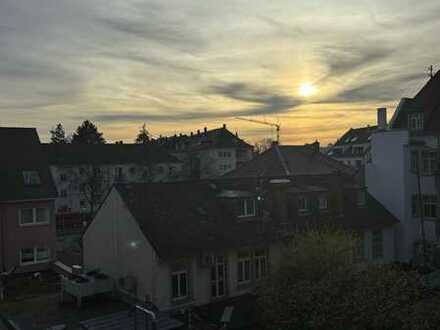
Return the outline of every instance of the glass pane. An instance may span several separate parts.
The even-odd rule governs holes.
[[[33,209],[29,208],[31,209],[21,209],[20,212],[20,223],[22,224],[33,223]]]
[[[239,262],[238,267],[238,281],[242,281],[244,280],[243,273],[243,266],[244,266],[242,262]]]
[[[178,297],[178,275],[172,275],[172,297],[174,298]]]
[[[37,261],[45,261],[49,260],[49,249],[45,248],[37,248],[37,255],[36,257]]]
[[[23,263],[34,262],[34,249],[30,248],[25,248],[27,249],[21,249],[21,262]]]
[[[186,273],[182,273],[180,276],[180,296],[185,297],[183,296],[187,296],[187,277]]]
[[[48,222],[48,210],[44,208],[37,208],[36,215],[36,222]]]

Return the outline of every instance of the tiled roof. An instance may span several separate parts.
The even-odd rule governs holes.
[[[121,195],[128,208],[138,223],[141,229],[161,257],[167,257],[188,255],[228,248],[235,248],[246,246],[264,245],[273,239],[274,233],[270,230],[262,230],[264,224],[260,218],[253,218],[255,221],[238,222],[233,210],[235,204],[232,205],[217,196],[220,192],[214,185],[204,181],[187,181],[189,182],[146,184],[133,184],[117,185],[116,188]]]
[[[369,139],[372,133],[376,130],[377,130],[377,126],[365,126],[367,127],[355,128],[356,129],[351,128],[345,133],[342,136],[335,144],[335,146],[349,145],[360,144],[364,144],[369,142]]]
[[[171,150],[195,150],[213,148],[251,148],[253,147],[231,132],[224,126],[216,129],[199,131],[197,133],[189,135],[177,135],[169,137],[165,137],[154,140],[154,142]]]
[[[390,122],[391,128],[407,128],[407,113],[419,111],[424,113],[424,127],[425,131],[440,131],[440,70],[428,81],[416,95],[414,98],[403,98],[397,108]]]
[[[36,129],[32,128],[8,128],[2,127],[0,130],[0,149],[3,155],[0,164],[0,202],[5,201],[30,200],[39,199],[48,199],[55,198],[57,195],[49,169],[47,159],[42,149]],[[37,171],[40,178],[41,184],[31,185],[25,185],[23,171]]]
[[[173,163],[180,162],[173,156],[172,156],[163,148],[149,144],[146,145],[142,144],[42,144],[51,165],[65,165],[96,164],[114,164],[137,163]]]
[[[350,175],[355,174],[355,170],[331,158],[308,146],[294,146],[274,145],[268,150],[247,162],[237,169],[224,175],[223,178],[227,179],[234,178],[280,177],[302,175],[323,175],[341,172]]]

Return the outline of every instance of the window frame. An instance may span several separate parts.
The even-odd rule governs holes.
[[[251,283],[251,279],[252,255],[250,251],[242,251],[244,252],[239,252],[237,256],[237,284],[239,285],[243,285]]]
[[[422,112],[414,112],[409,114],[408,115],[408,126],[409,130],[414,131],[419,131],[424,129],[424,113]],[[414,126],[413,124],[414,122]]]
[[[328,200],[327,196],[325,196],[321,195],[320,197],[319,195],[318,202],[318,206],[320,211],[324,211],[328,210]],[[321,203],[324,202],[325,200],[325,202],[326,203]],[[323,204],[324,204],[326,205],[324,206]]]
[[[171,297],[173,301],[184,300],[182,299],[187,299],[189,295],[189,283],[188,272],[186,269],[182,269],[177,271],[173,271],[171,274]],[[177,296],[174,296],[174,279],[175,275],[177,279]],[[182,283],[185,282],[185,293],[183,296],[182,291]],[[182,280],[183,274],[185,277],[185,281]]]
[[[439,196],[432,194],[422,194],[422,210],[420,210],[420,202],[418,194],[413,194],[412,198],[412,202],[411,211],[413,218],[420,218],[423,210],[423,217],[426,219],[437,219],[439,216]],[[435,210],[435,215],[433,216],[431,212],[427,212],[427,210],[431,211]]]
[[[268,272],[268,254],[266,250],[262,249],[260,250],[256,250],[254,253],[253,263],[254,265],[254,276],[256,281],[262,280],[263,279],[267,276]]]
[[[310,203],[309,198],[306,197],[308,196],[299,196],[297,200],[298,206],[298,211],[299,215],[304,215],[309,213],[310,211],[309,205]],[[304,203],[301,203],[301,201],[304,201]],[[302,204],[304,205],[301,205]]]
[[[46,263],[50,262],[51,258],[51,250],[49,247],[45,247],[37,246],[39,247],[25,248],[20,248],[19,256],[20,260],[20,266],[24,266],[40,264]],[[23,250],[32,250],[32,257],[33,255],[32,261],[27,261],[23,262]],[[47,253],[47,258],[39,260],[38,259],[38,252],[39,248],[40,250],[44,249]]]
[[[19,208],[18,211],[18,222],[20,227],[32,226],[45,225],[50,224],[50,210],[49,208],[41,207],[26,207],[24,208]],[[23,220],[22,214],[23,210],[32,210],[32,222],[29,222],[23,223],[22,218]],[[38,221],[38,210],[43,210],[46,214],[45,218],[46,217],[45,221]]]
[[[257,209],[256,200],[255,198],[243,198],[239,199],[239,211],[238,218],[244,218],[255,217],[257,213]],[[248,203],[249,201],[253,201],[252,202],[253,209],[251,213],[248,212]]]
[[[38,186],[42,183],[40,174],[38,170],[24,170],[22,171],[23,181],[25,186]]]
[[[376,230],[372,232],[371,241],[371,247],[372,259],[374,260],[383,259],[384,255],[384,242],[383,231],[381,230]],[[378,249],[379,245],[380,247],[379,251]]]

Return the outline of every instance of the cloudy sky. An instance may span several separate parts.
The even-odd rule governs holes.
[[[0,0],[0,125],[37,127],[42,139],[47,139],[49,129],[60,121],[70,132],[84,119],[94,120],[110,142],[116,140],[131,141],[144,121],[153,135],[187,132],[206,126],[213,128],[227,122],[229,128],[251,141],[273,136],[272,128],[233,119],[239,116],[282,123],[282,142],[295,144],[319,140],[323,143],[331,142],[347,129],[375,122],[375,107],[388,106],[391,114],[397,101],[404,96],[412,96],[427,80],[427,66],[440,63],[440,50],[438,43],[440,4],[439,0],[270,0],[123,0]],[[299,91],[305,83],[315,87],[315,94],[306,97]]]

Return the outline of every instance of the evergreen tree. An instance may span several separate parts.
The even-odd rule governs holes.
[[[51,143],[56,144],[64,144],[68,143],[68,139],[66,137],[64,128],[62,124],[60,123],[58,123],[54,129],[50,130],[51,138]]]
[[[150,142],[150,135],[146,128],[146,124],[144,123],[139,131],[139,132],[135,140],[135,143],[140,144],[146,144]]]
[[[77,144],[102,144],[106,143],[106,142],[103,136],[103,133],[99,132],[97,126],[88,120],[85,120],[77,129],[73,134],[72,139],[72,143]]]

